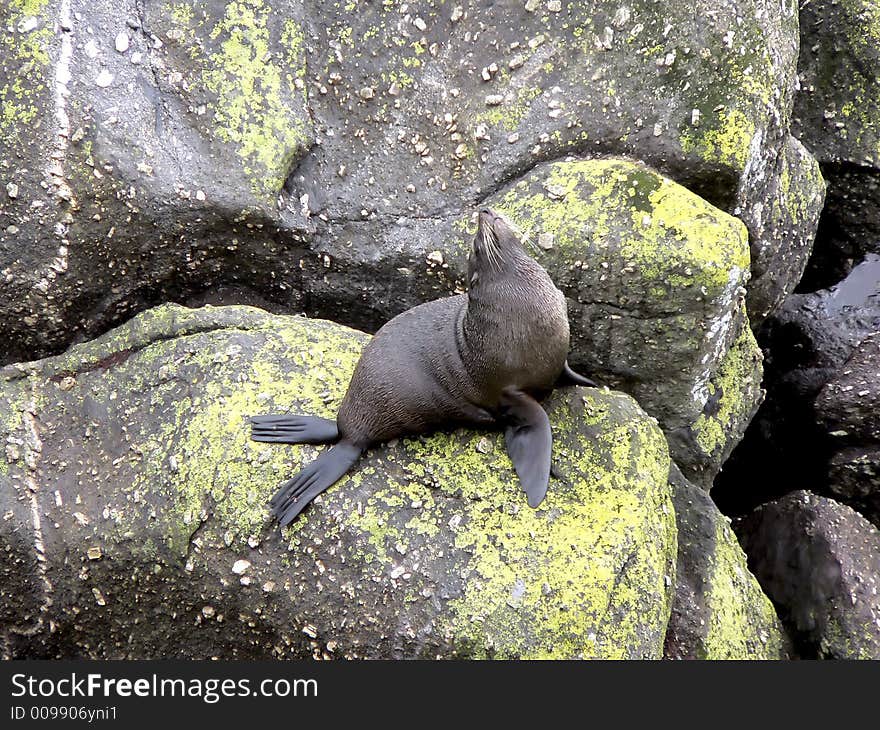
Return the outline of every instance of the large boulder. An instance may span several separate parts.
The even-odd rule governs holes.
[[[832,500],[799,491],[761,507],[736,524],[736,531],[749,558],[749,566],[779,610],[803,656],[842,659],[880,659],[880,532],[851,509]]]
[[[687,481],[673,462],[670,474],[678,532],[678,548],[676,593],[665,642],[664,656],[669,659],[788,659],[791,653],[790,642],[769,599],[748,569],[745,556],[730,525],[704,490]]]
[[[266,266],[266,252],[278,221],[277,200],[290,170],[315,142],[307,101],[301,4],[295,0],[270,5],[259,0],[196,5],[102,0],[72,10],[68,2],[4,3],[0,88],[4,115],[0,151],[3,203],[0,218],[0,269],[5,283],[1,300],[8,361],[51,350],[104,329],[153,301],[195,292],[219,279],[271,279],[279,261]],[[287,286],[293,286],[296,261],[281,271]]]
[[[2,604],[26,604],[36,585],[36,604],[18,619],[2,614],[7,651],[14,657],[181,657],[660,657],[675,584],[676,527],[667,478],[670,458],[661,432],[630,397],[604,390],[573,388],[556,391],[546,404],[554,433],[554,460],[561,475],[538,510],[528,508],[498,433],[465,431],[401,440],[375,448],[283,532],[268,521],[266,501],[280,482],[313,458],[317,449],[250,442],[247,415],[288,410],[333,416],[367,336],[328,322],[275,316],[247,307],[189,309],[167,305],[55,358],[5,368],[0,389],[7,454],[0,470],[0,498],[9,510],[0,525],[4,560],[14,560],[16,570],[0,569]]]
[[[6,285],[0,295],[5,361],[29,358],[86,339],[155,302],[200,296],[224,283],[244,287],[286,307],[372,329],[412,305],[461,288],[463,281],[437,254],[458,217],[538,164],[564,157],[621,154],[637,157],[747,222],[756,265],[754,316],[767,310],[789,286],[807,239],[820,181],[788,135],[797,46],[797,19],[794,1],[730,0],[683,7],[668,0],[610,8],[601,3],[428,2],[358,6],[314,2],[142,3],[102,0],[71,12],[64,2],[6,3],[0,75],[5,121],[0,147],[1,194],[12,191],[0,216],[0,269]]]
[[[743,224],[650,168],[621,159],[610,159],[568,160],[540,165],[512,186],[487,199],[530,234],[533,252],[568,298],[572,337],[571,360],[578,368],[634,395],[645,409],[660,420],[675,457],[690,476],[708,488],[727,455],[740,438],[761,400],[761,356],[750,329],[742,301],[749,274],[749,248]]]

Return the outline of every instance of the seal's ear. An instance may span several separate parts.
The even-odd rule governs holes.
[[[538,506],[546,495],[550,475],[552,436],[548,416],[539,403],[524,392],[514,388],[505,388],[501,395],[501,417],[506,424],[505,439],[508,452],[527,497],[528,505],[534,508]]]

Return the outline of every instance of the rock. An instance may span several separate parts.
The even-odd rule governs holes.
[[[834,379],[825,385],[816,399],[816,409],[820,423],[825,429],[834,452],[830,461],[829,488],[834,497],[855,509],[880,527],[880,334],[874,334],[864,339],[856,348]]]
[[[834,435],[844,444],[880,442],[880,333],[875,333],[861,341],[833,380],[825,385],[816,400],[817,412],[828,430],[842,432]]]
[[[880,532],[851,509],[832,500],[799,491],[759,508],[734,527],[749,557],[749,565],[764,589],[777,606],[781,617],[792,633],[803,656],[842,659],[879,659],[880,653]]]
[[[830,460],[841,444],[820,421],[815,405],[816,399],[823,387],[838,376],[859,343],[880,328],[880,256],[870,255],[833,289],[789,296],[781,308],[764,323],[760,336],[766,356],[764,386],[768,393],[767,400],[755,417],[741,445],[732,455],[718,479],[713,495],[722,510],[730,514],[742,514],[764,501],[775,499],[790,491],[792,485],[801,485],[814,492],[829,493],[826,481]]]
[[[794,271],[816,197],[817,180],[787,138],[797,46],[796,4],[762,0],[639,3],[610,9],[603,2],[540,4],[530,13],[522,3],[467,7],[425,2],[416,15],[399,5],[372,4],[353,13],[343,5],[262,1],[144,5],[135,18],[114,0],[100,0],[57,20],[69,32],[54,34],[55,17],[44,7],[37,25],[22,38],[12,33],[0,57],[0,85],[15,91],[12,131],[0,141],[2,168],[20,171],[20,196],[0,223],[4,362],[61,351],[162,300],[188,301],[225,283],[252,290],[287,310],[331,318],[373,331],[397,312],[464,286],[455,276],[423,267],[461,214],[516,181],[539,163],[562,160],[567,154],[636,156],[725,210],[742,215],[764,276],[776,256]],[[792,283],[790,273],[765,286],[752,310],[762,312]],[[93,85],[102,68],[114,77],[106,88]],[[131,41],[124,54],[115,50],[120,33]],[[767,214],[769,195],[786,209]]]
[[[880,448],[873,446],[842,447],[831,456],[828,468],[828,490],[836,499],[852,507],[880,529]]]
[[[281,481],[315,456],[316,447],[272,447],[249,440],[247,415],[291,409],[328,416],[335,413],[366,336],[328,322],[273,316],[248,307],[189,309],[171,305],[145,312],[124,326],[55,358],[7,367],[2,373],[3,440],[22,439],[22,457],[0,471],[0,499],[33,501],[45,551],[45,621],[32,635],[5,635],[11,657],[181,657],[660,657],[672,599],[676,534],[668,481],[668,452],[660,430],[628,396],[598,389],[561,388],[546,403],[554,434],[554,461],[563,473],[538,511],[527,508],[499,434],[461,430],[382,445],[370,451],[349,476],[329,490],[283,533],[269,522],[266,501]],[[19,571],[2,574],[1,597],[22,591],[31,574],[24,560]],[[18,520],[0,521],[3,548],[22,540]],[[98,545],[102,559],[89,560],[89,551]],[[35,547],[25,540],[21,553],[32,555]]]
[[[801,48],[799,59],[800,91],[796,96],[793,120],[793,132],[818,160],[828,184],[828,195],[816,243],[816,254],[805,276],[804,288],[809,291],[826,288],[843,278],[868,253],[880,253],[880,147],[880,47],[876,42],[880,28],[875,3],[869,0],[854,0],[842,3],[831,0],[818,0],[800,5]]]
[[[825,197],[825,183],[816,161],[798,140],[789,136],[779,156],[773,164],[762,170],[740,188],[741,205],[734,209],[748,227],[750,236],[752,280],[749,284],[747,302],[751,325],[754,329],[792,293],[803,275],[811,253]]]
[[[687,474],[708,488],[719,467],[739,439],[761,400],[761,357],[741,304],[750,266],[746,232],[741,223],[644,165],[612,159],[556,162],[539,166],[517,183],[487,200],[535,238],[548,234],[554,235],[554,249],[533,252],[568,298],[572,337],[571,362],[583,371],[634,395],[645,409],[659,420],[669,438],[672,452]]]
[[[678,533],[678,548],[676,593],[665,642],[664,657],[670,659],[788,659],[792,648],[773,606],[747,567],[746,559],[727,518],[722,515],[704,490],[688,482],[673,463],[670,474]]]
[[[4,99],[4,122],[0,146],[0,170],[15,172],[20,195],[0,215],[0,266],[5,280],[0,305],[4,327],[4,363],[62,349],[77,332],[81,338],[96,334],[155,301],[202,291],[218,279],[263,278],[271,268],[283,277],[298,261],[264,263],[279,221],[277,201],[290,171],[315,141],[307,105],[301,4],[296,0],[268,5],[259,0],[222,4],[175,5],[173,12],[161,4],[147,3],[138,12],[144,32],[131,36],[131,53],[116,53],[116,39],[125,33],[126,10],[113,0],[101,0],[78,9],[75,23],[63,6],[57,13],[72,31],[54,33],[54,6],[37,1],[39,25],[32,32],[4,34],[0,56],[0,98]],[[196,191],[211,190],[210,206],[199,200]],[[8,11],[14,24],[21,4],[13,4]],[[8,235],[6,222],[15,222],[19,232]]]

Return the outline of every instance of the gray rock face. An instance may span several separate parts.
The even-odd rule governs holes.
[[[880,526],[880,423],[880,334],[875,334],[864,339],[856,348],[836,377],[823,388],[816,400],[816,408],[821,424],[826,430],[835,450],[830,462],[830,490],[840,500],[855,508],[876,525]]]
[[[740,189],[742,204],[733,210],[740,216],[749,229],[751,248],[751,278],[747,300],[751,326],[756,329],[768,314],[775,311],[800,281],[810,256],[825,197],[825,183],[817,162],[796,138],[789,136],[775,161],[759,172],[753,170]]]
[[[827,658],[852,659],[879,659],[880,652],[880,532],[851,509],[831,500],[800,491],[763,506],[736,525],[736,531],[749,557],[749,564],[764,589],[780,610],[780,615],[796,639],[803,654]]]
[[[6,368],[0,374],[4,443],[16,445],[0,463],[0,503],[12,513],[0,523],[0,601],[4,650],[13,657],[257,657],[660,658],[674,587],[676,531],[667,478],[670,458],[661,431],[629,396],[599,389],[561,388],[546,403],[554,437],[554,460],[565,479],[555,480],[539,510],[528,508],[498,432],[456,431],[378,445],[283,532],[268,521],[267,501],[279,483],[314,458],[316,447],[271,445],[249,441],[248,415],[289,410],[333,417],[367,336],[329,322],[273,316],[248,307],[189,309],[170,305],[144,313],[122,327],[56,358]]]
[[[0,62],[0,85],[14,103],[4,106],[4,129],[0,147],[0,168],[6,188],[0,208],[0,268],[5,280],[1,303],[6,359],[26,359],[102,330],[155,300],[198,291],[219,280],[273,280],[266,255],[279,222],[276,202],[291,167],[314,143],[307,101],[301,7],[297,1],[269,7],[255,0],[221,6],[101,1],[87,4],[36,3],[7,6],[13,34],[3,41],[11,49]],[[287,261],[282,285],[296,289],[295,262]],[[291,226],[287,248],[296,248],[298,227]]]

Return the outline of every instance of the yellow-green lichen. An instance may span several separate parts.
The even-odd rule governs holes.
[[[208,507],[226,531],[239,541],[259,532],[267,520],[267,485],[277,484],[293,475],[317,454],[315,447],[275,445],[251,441],[247,417],[263,412],[286,412],[292,403],[310,414],[333,418],[361,349],[356,341],[345,344],[324,339],[320,330],[294,325],[276,329],[279,338],[271,340],[251,363],[238,362],[236,356],[199,348],[196,358],[206,371],[214,371],[215,379],[207,381],[198,399],[179,401],[173,418],[163,425],[158,445],[164,453],[173,442],[177,471],[168,477],[169,486],[175,495],[173,523],[182,527],[176,534],[175,550],[183,549],[193,528],[186,528],[191,516]],[[292,378],[271,362],[279,360],[279,353],[288,353],[298,367],[309,373],[307,382]],[[231,390],[225,382],[222,372],[238,372],[243,368],[246,376]],[[155,474],[145,472],[144,482],[155,482]],[[177,338],[178,345],[186,347],[188,338]]]
[[[379,485],[360,509],[352,509],[345,521],[366,534],[371,559],[391,567],[396,549],[407,550],[420,534],[445,542],[453,535],[454,555],[470,556],[456,569],[464,579],[463,595],[448,602],[452,613],[442,621],[462,656],[543,658],[659,656],[662,630],[653,628],[664,626],[670,610],[669,585],[674,576],[675,533],[674,516],[667,490],[668,453],[664,438],[655,425],[634,409],[627,410],[628,398],[614,395],[583,399],[592,405],[594,437],[580,441],[565,436],[582,428],[578,413],[563,403],[550,408],[555,438],[554,462],[564,465],[567,484],[553,480],[546,500],[536,511],[528,508],[504,449],[502,435],[460,431],[401,441],[407,457],[406,478],[387,468]],[[451,517],[441,507],[451,499],[456,508]]]
[[[714,456],[725,448],[730,436],[753,409],[755,400],[747,396],[756,390],[760,381],[762,355],[754,336],[746,320],[739,335],[729,349],[708,387],[711,409],[699,415],[691,428],[697,444],[706,455]]]
[[[697,658],[713,660],[729,659],[734,660],[764,660],[787,658],[787,641],[782,631],[774,607],[746,566],[746,557],[730,527],[721,514],[716,514],[715,551],[708,557],[710,573],[705,588],[707,619],[704,654]]]
[[[645,167],[624,160],[599,159],[553,163],[545,173],[517,184],[495,203],[523,230],[554,234],[554,255],[570,259],[589,255],[595,261],[611,258],[615,267],[635,268],[648,290],[656,282],[664,287],[700,287],[716,295],[744,277],[749,268],[749,252],[746,228],[741,222],[715,208],[685,188]]]
[[[694,153],[707,162],[729,166],[737,170],[743,170],[749,157],[751,145],[756,132],[756,124],[740,108],[722,109],[715,115],[712,122],[706,122],[703,127],[693,131],[689,129],[681,135],[680,142],[683,152]]]
[[[451,603],[456,617],[454,631],[459,638],[471,642],[470,655],[509,658],[631,657],[638,655],[639,636],[655,621],[662,623],[668,618],[665,581],[670,579],[674,518],[668,494],[663,488],[668,460],[665,439],[648,421],[621,423],[612,417],[598,427],[598,439],[574,445],[570,440],[563,459],[557,450],[556,460],[564,464],[572,485],[566,489],[555,481],[543,505],[536,511],[517,504],[517,484],[508,474],[481,476],[470,483],[481,485],[479,498],[471,501],[454,543],[473,555],[466,568],[469,577],[464,595]],[[557,434],[579,426],[564,407],[555,407],[549,413]],[[441,476],[441,483],[456,483],[454,469]],[[656,595],[656,602],[645,606],[645,596]],[[660,646],[651,647],[658,656]],[[515,508],[498,508],[506,503]]]
[[[39,125],[39,96],[47,93],[49,61],[48,49],[53,37],[52,22],[46,12],[47,0],[12,0],[6,3],[4,28],[0,36],[0,144],[11,146],[18,143],[22,130],[27,130],[30,136]]]
[[[26,394],[21,384],[29,382],[20,380],[16,383],[5,382],[2,386],[6,392],[2,403],[3,407],[0,411],[0,432],[3,436],[3,447],[5,452],[0,455],[0,475],[8,475],[10,470],[10,463],[19,462],[23,465],[26,459],[28,446],[25,432],[24,413],[33,408],[33,404],[28,405]],[[18,441],[25,442],[19,445]]]
[[[220,139],[233,145],[255,195],[268,202],[274,201],[282,186],[293,160],[302,150],[308,139],[305,86],[302,80],[305,73],[305,57],[302,31],[297,22],[289,19],[283,23],[280,35],[281,58],[272,52],[273,10],[261,0],[237,0],[226,5],[223,18],[206,32],[212,48],[201,63],[201,83],[215,97],[211,104],[216,134]],[[192,32],[193,14],[172,5],[172,12],[191,43],[196,44]],[[191,50],[201,57],[197,44]]]
[[[516,88],[512,87],[511,98],[500,104],[488,107],[474,117],[475,124],[484,123],[494,127],[500,127],[508,131],[515,131],[530,110],[532,102],[541,95],[542,89],[537,86],[523,86]],[[505,84],[499,82],[497,86],[503,89]]]

